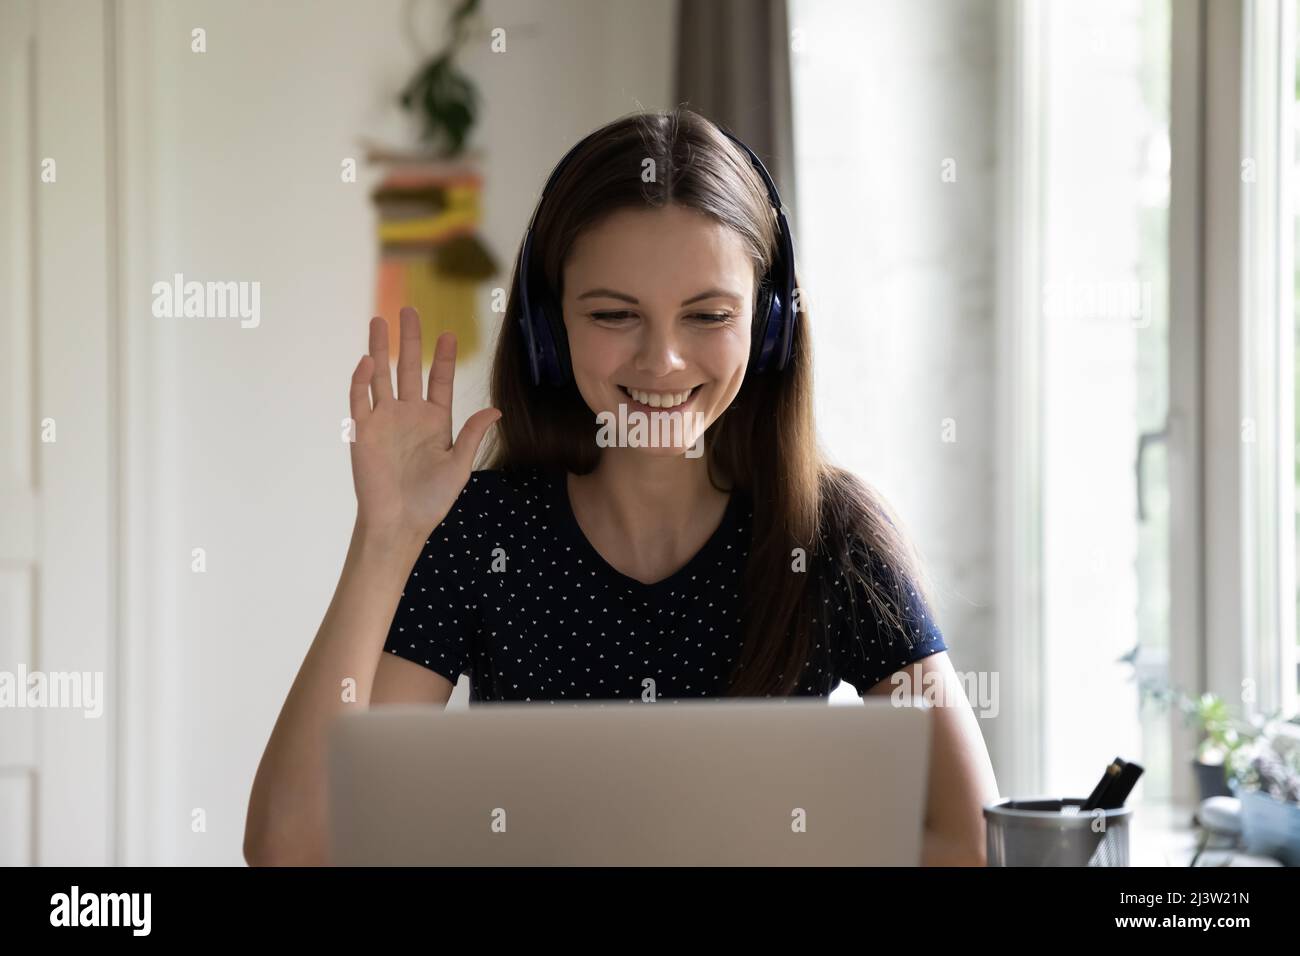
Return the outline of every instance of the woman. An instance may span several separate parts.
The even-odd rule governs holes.
[[[923,574],[884,502],[862,482],[825,462],[814,437],[810,332],[793,292],[793,258],[777,194],[756,156],[697,113],[681,109],[624,117],[586,137],[556,166],[522,245],[492,371],[492,408],[475,412],[452,442],[453,335],[439,336],[425,398],[422,394],[420,323],[411,309],[402,310],[394,396],[384,319],[370,323],[370,350],[353,373],[350,401],[357,432],[350,450],[359,511],[338,588],[276,723],[253,786],[244,851],[251,863],[321,863],[326,855],[325,745],[328,723],[344,708],[400,702],[445,704],[463,671],[475,700],[670,702],[688,697],[826,695],[844,678],[862,695],[892,695],[900,685],[936,701],[923,857],[926,864],[981,864],[985,857],[981,806],[998,796],[987,752],[927,601]],[[681,429],[676,432],[605,427],[656,413]],[[492,425],[484,470],[471,469]]]

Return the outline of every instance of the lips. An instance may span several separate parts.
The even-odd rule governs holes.
[[[692,404],[702,385],[698,385],[688,390],[651,392],[620,385],[619,390],[627,397],[629,409],[644,412],[679,412],[687,408]],[[650,401],[641,401],[648,397]]]

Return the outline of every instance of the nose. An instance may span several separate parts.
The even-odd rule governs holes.
[[[686,363],[681,353],[676,323],[672,321],[665,322],[653,320],[643,323],[635,361],[635,367],[637,371],[651,377],[664,377],[685,367]]]

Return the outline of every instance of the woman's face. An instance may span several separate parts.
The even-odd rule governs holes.
[[[749,357],[755,266],[738,234],[698,212],[672,204],[661,209],[619,209],[578,236],[563,270],[563,311],[575,381],[581,395],[594,414],[611,413],[617,421],[620,403],[627,406],[627,413],[680,412],[687,427],[686,448],[726,410],[741,388]],[[684,447],[638,447],[638,453],[682,456]]]

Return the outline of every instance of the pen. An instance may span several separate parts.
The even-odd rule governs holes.
[[[1117,809],[1123,806],[1125,801],[1143,772],[1143,768],[1138,764],[1131,762],[1124,762],[1118,774],[1113,778],[1111,783],[1102,795],[1098,807],[1102,809]]]
[[[1105,800],[1109,789],[1120,774],[1125,763],[1118,755],[1107,767],[1102,777],[1089,796],[1079,808],[1080,813],[1100,808],[1105,808]]]

